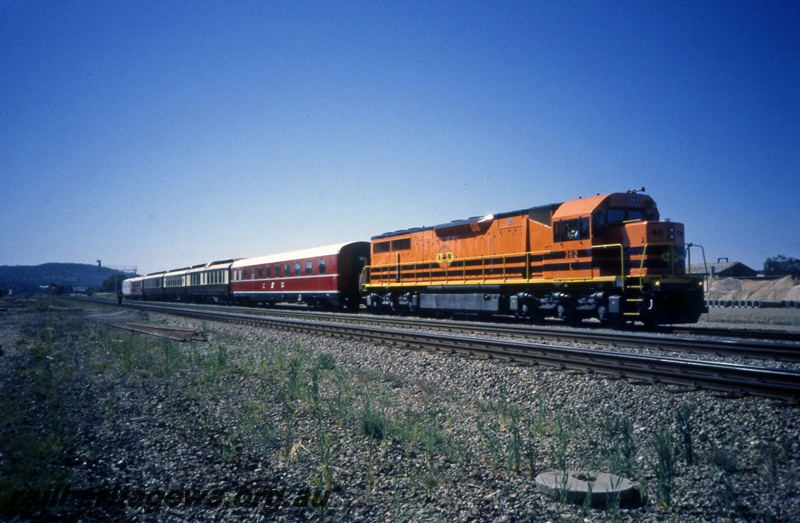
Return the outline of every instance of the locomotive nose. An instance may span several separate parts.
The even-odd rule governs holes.
[[[678,242],[682,243],[684,234],[683,224],[670,222],[652,222],[648,230],[648,237],[651,241],[670,242]]]

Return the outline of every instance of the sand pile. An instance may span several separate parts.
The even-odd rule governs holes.
[[[724,278],[711,280],[711,286],[706,295],[706,300],[751,300],[779,302],[785,300],[800,301],[800,285],[789,276],[780,279],[772,280]]]

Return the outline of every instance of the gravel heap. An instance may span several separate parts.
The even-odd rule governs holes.
[[[706,300],[754,300],[779,302],[783,300],[800,300],[800,284],[790,276],[777,279],[763,279],[717,278],[710,280],[710,287],[706,295]]]
[[[77,312],[11,311],[0,315],[0,394],[5,412],[15,414],[0,423],[0,519],[26,520],[293,521],[713,521],[800,521],[800,409],[769,400],[727,397],[707,392],[686,392],[665,386],[596,377],[572,372],[293,333],[136,313],[138,320],[202,327],[210,335],[207,343],[182,344],[105,329]],[[563,469],[607,471],[633,480],[644,499],[634,506],[589,508],[565,503],[539,492],[533,478],[543,472]],[[46,449],[29,443],[46,438]]]

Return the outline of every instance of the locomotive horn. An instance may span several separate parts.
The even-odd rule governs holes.
[[[643,187],[639,189],[633,189],[626,191],[630,194],[635,194],[639,192],[644,192],[647,190]]]

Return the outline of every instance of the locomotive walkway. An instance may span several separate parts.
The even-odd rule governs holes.
[[[566,347],[526,341],[503,340],[472,336],[412,331],[400,324],[393,327],[379,327],[340,322],[285,318],[187,307],[137,304],[132,307],[205,320],[229,322],[367,341],[392,344],[397,346],[453,353],[464,353],[480,357],[577,370],[617,378],[636,378],[647,382],[677,385],[679,391],[702,390],[722,391],[736,396],[751,395],[778,399],[795,404],[800,402],[800,370],[777,369],[751,365],[639,354],[621,351]],[[707,340],[682,340],[702,351]],[[584,334],[584,341],[598,342],[598,331]],[[634,340],[629,335],[619,341],[629,346]],[[485,334],[505,326],[486,326]],[[720,346],[735,349],[736,342],[727,342]],[[574,341],[579,333],[569,332],[569,339]],[[659,348],[666,344],[662,337],[656,343]],[[557,334],[562,341],[566,335],[560,329]],[[651,336],[637,337],[637,343]],[[609,344],[608,339],[603,338],[603,344]],[[796,347],[787,351],[797,353]],[[720,352],[718,346],[711,352]],[[430,322],[438,326],[442,322]]]

